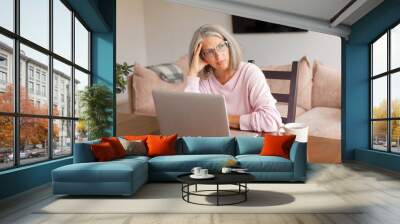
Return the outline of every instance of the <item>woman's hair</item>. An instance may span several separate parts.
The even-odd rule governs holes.
[[[203,39],[207,37],[212,36],[218,37],[228,42],[229,56],[230,54],[229,63],[229,69],[236,71],[241,61],[241,51],[239,45],[232,35],[226,31],[223,27],[216,25],[206,24],[197,29],[194,34],[190,44],[189,51],[189,66],[191,65],[196,47]],[[206,74],[212,71],[213,69],[209,64],[199,73]]]

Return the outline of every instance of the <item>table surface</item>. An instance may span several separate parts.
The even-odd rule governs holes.
[[[246,183],[251,182],[255,180],[254,176],[248,173],[225,173],[227,174],[219,173],[211,173],[215,176],[214,178],[206,179],[194,179],[189,176],[193,173],[188,173],[186,174],[178,175],[177,180],[183,183],[190,184],[227,184]]]

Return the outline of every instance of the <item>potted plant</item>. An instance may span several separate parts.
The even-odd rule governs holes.
[[[112,115],[113,100],[112,93],[108,87],[104,85],[100,84],[96,84],[86,87],[80,94],[80,106],[82,109],[82,118],[87,126],[88,132],[88,136],[89,140],[91,140],[103,137],[110,136],[109,132],[106,130],[111,127],[112,123],[111,119]]]
[[[119,93],[124,92],[126,88],[127,81],[127,77],[131,72],[132,74],[132,69],[133,65],[129,65],[125,62],[122,64],[116,64],[116,92]]]
[[[85,120],[79,120],[76,124],[76,134],[77,140],[75,140],[79,142],[87,140],[86,137],[87,139],[87,132],[88,130]]]

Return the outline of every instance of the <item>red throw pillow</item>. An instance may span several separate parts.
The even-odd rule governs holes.
[[[289,159],[290,151],[290,149],[296,137],[295,135],[275,135],[265,134],[264,137],[264,144],[262,149],[260,153],[260,155],[265,156],[280,156]]]
[[[174,155],[176,154],[176,150],[175,143],[176,145],[177,134],[173,135],[167,136],[149,135],[146,141],[148,149],[148,156],[155,157],[153,156],[170,155]]]
[[[96,159],[96,160],[101,162],[103,161],[107,161],[112,160],[117,158],[117,155],[116,157],[115,152],[112,146],[109,142],[104,142],[97,144],[93,144],[91,145],[91,149]]]
[[[100,140],[103,142],[107,142],[110,143],[110,144],[114,150],[117,157],[118,158],[125,157],[126,155],[126,151],[123,146],[120,142],[118,138],[116,137],[104,137]]]

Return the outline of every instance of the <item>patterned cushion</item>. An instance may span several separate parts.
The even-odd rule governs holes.
[[[147,68],[155,72],[160,78],[162,80],[169,83],[179,83],[183,81],[183,73],[181,69],[176,64],[166,63],[168,64],[164,64],[147,66]]]
[[[120,141],[124,148],[126,152],[126,155],[131,155],[146,156],[147,154],[147,149],[144,141],[140,140],[127,140],[123,138],[119,138]]]
[[[128,81],[129,79],[128,91],[130,95],[129,97],[131,102],[131,112],[138,115],[155,116],[155,112],[154,103],[152,95],[152,90],[163,90],[172,91],[183,92],[187,84],[184,76],[183,81],[178,83],[169,83],[162,80],[159,77],[155,72],[136,63],[134,67],[134,75],[129,76]]]

